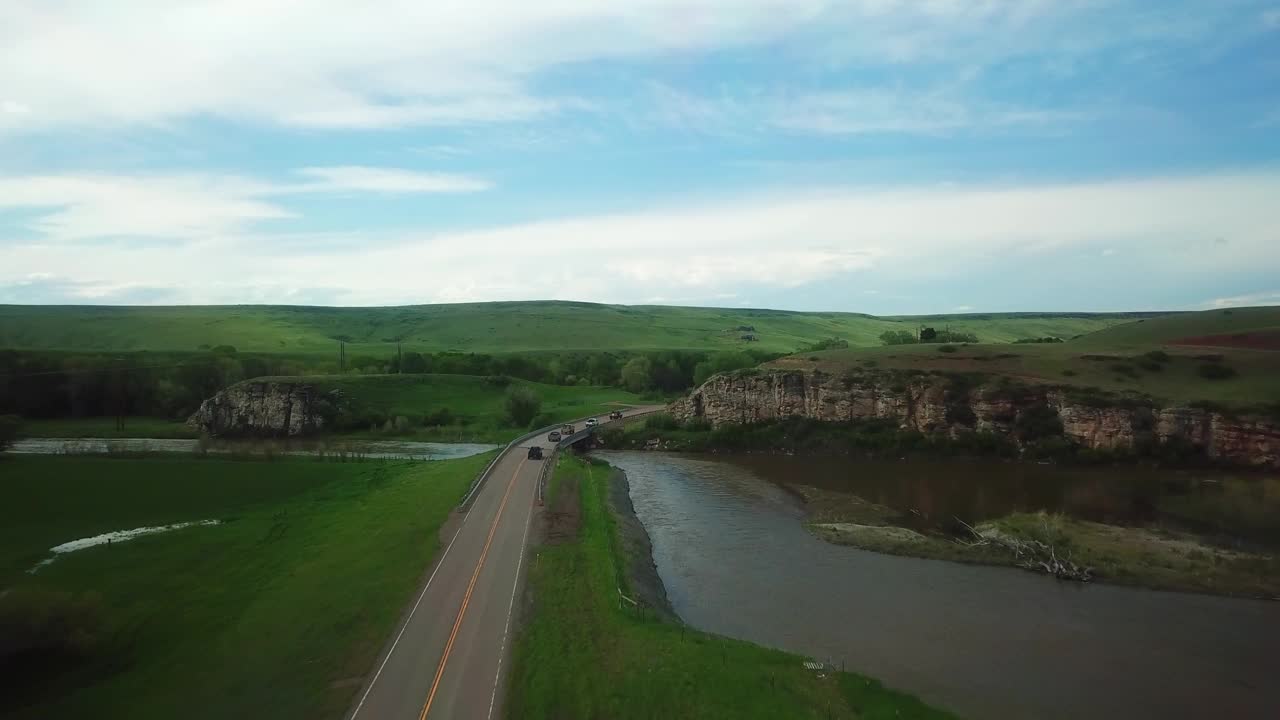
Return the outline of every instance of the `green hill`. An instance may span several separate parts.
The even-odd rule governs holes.
[[[1114,393],[1139,393],[1167,403],[1209,403],[1237,409],[1263,409],[1270,414],[1280,401],[1280,345],[1264,346],[1273,338],[1280,338],[1280,308],[1268,307],[1186,313],[1138,320],[1108,328],[1064,343],[1003,345],[979,344],[923,344],[857,348],[791,355],[768,364],[773,367],[843,373],[855,368],[924,372],[971,373],[1007,377],[1017,382],[1091,388]]]
[[[367,308],[272,306],[186,306],[176,307],[46,306],[0,305],[0,349],[96,352],[151,351],[187,351],[228,344],[243,352],[301,355],[333,354],[337,337],[349,337],[348,353],[375,352],[381,354],[399,337],[406,351],[516,352],[582,350],[747,349],[789,353],[824,338],[837,337],[855,345],[879,345],[878,335],[887,330],[913,330],[921,324],[974,333],[984,342],[1007,342],[1021,338],[1051,335],[1069,338],[1154,314],[1023,313],[913,317],[880,317],[850,313],[809,313],[769,310],[607,305],[552,301],[457,304]]]

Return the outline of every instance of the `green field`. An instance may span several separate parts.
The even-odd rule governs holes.
[[[0,564],[7,593],[0,600],[0,619],[10,640],[20,628],[44,627],[46,635],[82,629],[75,637],[83,655],[34,656],[5,667],[9,689],[0,700],[0,715],[18,718],[220,718],[235,717],[340,718],[438,547],[438,528],[491,454],[462,460],[425,463],[338,463],[301,460],[266,462],[155,457],[142,459],[43,457],[0,459],[4,501],[0,508]],[[200,519],[222,519],[222,525],[190,528],[66,554],[34,575],[24,572],[52,545],[106,531]],[[77,618],[68,631],[38,620],[61,608]]]
[[[523,433],[528,428],[512,426],[505,417],[504,400],[510,387],[527,387],[542,399],[542,418],[538,424],[550,424],[570,419],[607,413],[619,404],[644,404],[639,397],[622,389],[584,386],[560,386],[517,380],[505,380],[463,375],[398,375],[261,378],[254,381],[309,382],[324,391],[339,389],[354,404],[356,412],[383,418],[407,417],[413,425],[411,432],[398,434],[423,439],[483,441],[504,441]],[[455,419],[442,425],[424,426],[422,420],[447,410]]]
[[[851,313],[806,313],[766,310],[605,305],[569,302],[500,302],[373,308],[344,308],[265,306],[110,307],[102,306],[30,306],[0,305],[0,348],[23,350],[108,351],[194,351],[202,347],[230,345],[243,352],[295,355],[337,355],[337,336],[348,336],[348,354],[389,355],[396,337],[402,337],[404,350],[500,353],[575,350],[739,349],[790,352],[823,338],[839,337],[855,345],[877,345],[884,330],[914,330],[920,323],[975,333],[985,342],[1007,342],[1019,338],[1051,335],[1070,337],[1145,316],[1141,314],[1027,313],[887,318]],[[744,327],[751,327],[756,342],[743,341]]]
[[[117,428],[115,417],[99,417],[48,419],[27,419],[22,422],[22,434],[27,437],[54,438],[196,438],[200,433],[186,425],[184,421],[142,416],[129,416],[124,418],[123,428]]]
[[[803,657],[696,631],[618,608],[617,587],[626,587],[612,518],[605,504],[607,468],[564,457],[557,472],[555,491],[578,492],[581,505],[581,525],[576,541],[542,545],[530,570],[534,610],[517,640],[507,715],[520,719],[627,718],[846,718],[881,719],[954,717],[853,673],[830,672],[819,675],[802,667]]]
[[[1139,393],[1169,404],[1207,402],[1238,409],[1248,409],[1280,402],[1280,352],[1275,350],[1179,344],[1181,339],[1244,332],[1280,330],[1280,308],[1237,309],[1227,316],[1220,311],[1184,314],[1125,324],[1060,344],[989,345],[985,344],[945,346],[934,344],[904,345],[804,353],[769,362],[768,366],[791,369],[814,369],[837,374],[855,369],[977,373],[1007,377],[1020,382],[1090,388],[1119,393]],[[1230,377],[1210,379],[1201,374],[1205,365],[1223,366],[1236,374]],[[1157,362],[1145,353],[1160,351],[1168,357]]]

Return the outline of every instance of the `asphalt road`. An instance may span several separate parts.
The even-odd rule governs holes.
[[[543,435],[504,452],[483,484],[452,537],[448,539],[433,568],[359,694],[348,718],[357,720],[502,717],[504,673],[510,664],[511,627],[516,598],[524,580],[524,563],[542,461],[527,459],[527,447],[541,444],[548,459],[554,446]],[[655,408],[638,408],[624,412],[627,416],[648,412]]]

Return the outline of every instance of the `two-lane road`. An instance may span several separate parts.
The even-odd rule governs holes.
[[[515,601],[523,582],[523,567],[542,461],[527,459],[527,447],[540,444],[549,459],[554,445],[543,435],[511,448],[497,461],[419,592],[391,642],[377,662],[348,717],[352,720],[501,717],[504,673],[509,665],[510,637]],[[650,412],[657,408],[645,407],[625,411],[628,416]]]

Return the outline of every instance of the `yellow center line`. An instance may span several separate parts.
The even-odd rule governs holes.
[[[484,564],[499,523],[512,490],[527,458],[523,458],[516,470],[506,490],[496,516],[491,527],[481,555],[471,578],[440,662],[419,720],[425,720],[435,697],[457,635],[463,620],[479,575]]]

